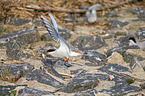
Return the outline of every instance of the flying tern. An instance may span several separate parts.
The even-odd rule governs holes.
[[[43,56],[44,54],[49,54],[54,57],[61,58],[65,58],[67,59],[63,62],[67,62],[68,61],[70,56],[75,56],[82,55],[82,54],[74,52],[72,52],[69,45],[64,38],[61,37],[58,30],[56,21],[55,20],[52,15],[48,13],[49,17],[51,18],[51,22],[46,19],[42,14],[41,17],[42,18],[45,25],[48,31],[54,40],[60,43],[59,48],[57,49],[50,49],[46,51],[48,52],[44,52]]]
[[[85,6],[82,6],[80,7],[86,9],[86,14],[87,20],[89,23],[93,23],[97,21],[96,8],[101,6],[99,5],[101,4],[96,4],[90,7],[89,8]]]

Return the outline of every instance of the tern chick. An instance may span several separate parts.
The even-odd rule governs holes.
[[[44,55],[49,54],[54,57],[62,58],[66,58],[67,59],[63,62],[67,62],[68,61],[70,56],[75,56],[82,55],[82,54],[74,52],[72,52],[69,45],[64,38],[62,38],[59,34],[58,27],[57,29],[57,24],[55,20],[52,15],[48,13],[50,18],[51,18],[51,22],[49,21],[42,15],[41,16],[46,27],[50,34],[54,40],[60,43],[59,48],[57,49],[51,49],[47,50],[48,51],[43,53],[46,54]]]
[[[90,7],[89,8],[85,6],[82,6],[80,7],[86,9],[86,14],[87,20],[89,23],[93,23],[97,21],[96,8],[101,6],[99,5],[101,4],[96,4]]]

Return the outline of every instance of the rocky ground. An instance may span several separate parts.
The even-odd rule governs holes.
[[[11,28],[17,27],[22,28],[9,34],[1,35],[0,40],[0,63],[1,61],[0,70],[0,85],[0,96],[10,95],[15,96],[40,96],[44,95],[67,96],[109,96],[113,95],[126,96],[145,96],[145,51],[141,49],[137,46],[129,46],[129,42],[125,40],[132,36],[133,36],[139,41],[145,40],[145,9],[137,8],[130,9],[125,7],[117,12],[113,11],[108,13],[101,17],[98,17],[98,23],[94,24],[88,24],[81,26],[75,27],[73,31],[65,29],[60,25],[58,24],[60,34],[70,45],[72,50],[86,55],[84,55],[77,57],[72,57],[69,61],[70,67],[65,66],[62,59],[56,58],[49,56],[42,58],[42,53],[50,48],[56,48],[60,45],[53,40],[47,31],[41,19],[35,19],[11,18],[1,21],[0,29],[1,33],[7,27],[11,32]],[[104,21],[108,21],[108,29],[103,28],[98,25]],[[77,21],[81,21],[80,16]],[[81,22],[87,23],[83,21]],[[136,66],[132,65],[136,64]],[[140,64],[141,66],[137,65]]]

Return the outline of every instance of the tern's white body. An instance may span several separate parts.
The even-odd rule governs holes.
[[[60,47],[53,52],[48,53],[54,57],[63,58],[69,58],[71,56],[75,56],[82,55],[80,53],[72,52],[69,47],[68,47],[64,41],[64,39],[60,36],[59,35],[60,41]]]
[[[140,49],[145,49],[145,41],[143,41],[135,43],[133,40],[129,40],[129,45],[131,46],[132,45],[136,45],[140,47]]]
[[[80,53],[72,52],[69,45],[65,40],[65,39],[62,38],[59,34],[56,22],[52,15],[50,13],[49,15],[52,21],[52,25],[42,14],[41,16],[45,24],[45,25],[47,28],[50,34],[55,41],[60,42],[60,44],[59,48],[54,51],[49,52],[49,51],[44,54],[49,54],[53,56],[54,57],[63,58],[67,58],[68,60],[70,56],[75,56],[82,55]]]

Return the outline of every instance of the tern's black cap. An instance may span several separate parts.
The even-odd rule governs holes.
[[[129,40],[133,40],[136,44],[136,41],[134,37],[130,37]]]
[[[56,50],[57,49],[51,49],[47,50],[47,52],[52,52]]]

